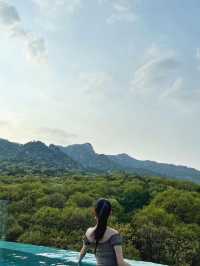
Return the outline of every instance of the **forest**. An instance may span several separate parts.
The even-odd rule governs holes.
[[[118,172],[110,174],[92,174],[66,173],[59,177],[45,175],[31,176],[26,175],[0,176],[0,200],[7,203],[8,216],[6,224],[6,240],[50,246],[67,249],[80,250],[82,243],[82,239],[86,229],[95,223],[92,211],[93,204],[99,197],[105,197],[111,201],[113,208],[112,215],[109,222],[109,226],[113,226],[122,234],[124,244],[123,248],[126,258],[155,262],[163,264],[181,266],[200,266],[200,185],[186,182],[156,177],[146,177]]]

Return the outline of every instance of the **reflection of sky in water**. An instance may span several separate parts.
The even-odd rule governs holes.
[[[70,266],[77,265],[78,257],[79,254],[76,252],[59,249],[45,247],[26,244],[12,243],[10,242],[0,241],[0,266],[38,266],[42,265],[47,266]],[[94,256],[90,254],[87,254],[82,264],[84,266],[92,266],[96,265]],[[131,261],[131,265],[138,266],[158,266],[158,264]]]

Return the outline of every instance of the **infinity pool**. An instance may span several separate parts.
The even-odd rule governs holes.
[[[71,251],[52,248],[40,246],[31,245],[27,244],[22,244],[10,242],[0,241],[0,265],[3,266],[43,266],[70,266],[77,265],[78,253]],[[82,265],[87,266],[94,266],[95,262],[94,255],[88,254],[83,261]],[[143,262],[129,261],[131,265],[138,266],[158,266],[158,264],[148,263]]]

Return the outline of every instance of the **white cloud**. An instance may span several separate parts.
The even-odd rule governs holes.
[[[99,93],[103,94],[110,89],[112,81],[112,77],[109,73],[101,72],[95,72],[91,73],[81,73],[79,79],[81,85],[86,93]]]
[[[40,27],[46,31],[51,32],[55,32],[58,30],[57,29],[65,27],[65,24],[63,24],[63,21],[65,21],[69,18],[79,13],[80,8],[81,10],[82,4],[82,0],[32,0],[38,10],[38,16],[34,19],[35,21],[39,26]]]
[[[49,0],[32,0],[39,8],[42,13],[43,17],[50,17],[51,19],[51,23],[49,20],[45,22],[46,27],[47,27],[52,30],[56,29],[55,28],[55,24],[53,20],[57,19],[59,17],[67,14],[68,15],[73,15],[77,13],[80,9],[85,1],[81,0],[53,0],[55,1]],[[106,19],[107,23],[111,24],[116,22],[119,21],[132,22],[136,20],[136,16],[134,10],[134,5],[133,7],[134,2],[131,0],[96,0],[97,3],[101,4],[105,4],[111,7],[111,15]]]
[[[13,6],[4,1],[0,0],[0,29],[9,34],[10,37],[16,37],[21,38],[24,43],[26,44],[27,50],[28,59],[33,59],[33,60],[38,62],[45,61],[46,63],[47,56],[47,52],[46,45],[44,39],[26,30],[23,25],[22,22],[21,18],[16,8]]]
[[[112,24],[118,21],[134,22],[136,19],[135,15],[133,13],[129,12],[125,12],[121,13],[117,12],[115,13],[114,13],[106,20],[108,24]]]
[[[131,84],[130,90],[134,97],[143,101],[163,104],[169,102],[173,103],[187,111],[192,110],[191,105],[195,108],[199,102],[200,98],[200,86],[198,86],[198,76],[195,81],[195,82],[191,79],[189,73],[186,73],[183,66],[183,62],[179,60],[179,58],[174,51],[163,51],[158,47],[156,45],[152,45],[146,52],[144,56],[145,62],[135,71]]]
[[[164,92],[164,90],[168,89],[171,84],[173,83],[174,79],[174,77],[178,68],[179,64],[175,56],[171,55],[165,55],[163,56],[153,57],[146,62],[135,71],[133,79],[131,82],[131,91],[137,95],[150,95],[156,93],[157,95]]]
[[[183,103],[186,109],[186,105],[184,104],[195,103],[199,103],[200,97],[200,89],[191,87],[188,87],[188,85],[186,85],[186,83],[183,77],[178,77],[174,82],[170,88],[162,95],[165,100],[167,97],[176,102]]]
[[[26,125],[29,123],[24,124],[24,121],[19,120],[14,123],[10,122],[12,121],[0,120],[0,134],[1,132],[0,138],[5,138],[10,140],[14,139],[19,142],[26,142],[30,141],[34,139],[43,141],[49,144],[52,143],[57,144],[61,144],[66,145],[72,141],[70,140],[76,139],[78,135],[70,133],[63,129],[57,128],[45,127],[41,127],[39,128]]]
[[[112,24],[118,21],[130,22],[134,22],[137,19],[134,8],[134,1],[128,0],[99,0],[98,2],[101,4],[110,4],[111,6],[112,14],[106,19],[107,23]]]
[[[118,12],[123,12],[121,13],[126,12],[130,10],[130,6],[126,3],[114,2],[113,5],[113,9],[117,11]]]
[[[54,14],[55,12],[62,11],[66,12],[70,14],[74,14],[76,11],[80,9],[81,5],[81,0],[44,0],[33,0],[33,2],[37,4],[42,11],[42,12],[47,13]]]
[[[9,5],[7,2],[1,1],[0,2],[0,24],[1,28],[5,29],[14,30],[21,22],[21,20],[17,11],[14,6]]]
[[[135,97],[139,97],[140,99],[150,101],[155,103],[161,101],[162,103],[168,101],[174,102],[179,104],[194,103],[198,102],[200,99],[200,90],[197,85],[193,82],[188,74],[184,72],[183,63],[179,59],[176,53],[172,51],[163,51],[158,47],[156,45],[152,45],[146,52],[144,57],[145,61],[135,72],[132,80],[131,81],[131,92]]]
[[[172,88],[170,88],[164,92],[163,92],[162,96],[163,98],[170,97],[174,97],[172,98],[179,96],[179,95],[182,90],[184,83],[184,81],[182,77],[178,77],[177,80],[176,78],[171,87]]]
[[[27,43],[28,50],[27,48],[27,55],[28,59],[33,60],[39,62],[47,62],[47,51],[45,42],[43,38],[40,38],[36,36],[30,36]]]
[[[65,145],[68,144],[71,139],[77,138],[77,135],[70,133],[65,130],[57,128],[42,127],[34,130],[33,129],[33,134],[35,134],[36,138],[41,139],[48,143],[61,144]]]

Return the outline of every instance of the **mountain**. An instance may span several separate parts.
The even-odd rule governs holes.
[[[96,171],[94,170],[101,171],[107,171],[120,170],[121,168],[118,164],[109,159],[109,157],[103,154],[97,154],[90,143],[87,143],[83,144],[78,144],[72,145],[65,147],[59,146],[60,150],[70,157],[74,160],[78,162],[86,169]]]
[[[13,157],[17,154],[21,147],[21,145],[16,143],[9,142],[8,140],[2,139],[0,137],[0,159],[8,159]]]
[[[90,143],[80,144],[76,144],[64,147],[51,144],[49,146],[39,141],[34,141],[23,144],[14,143],[0,138],[0,173],[10,173],[10,169],[12,169],[11,173],[15,173],[15,169],[19,169],[26,172],[52,172],[56,173],[71,170],[98,172],[124,171],[146,176],[156,176],[167,177],[176,179],[194,181],[192,182],[200,183],[200,171],[184,166],[176,166],[178,165],[160,163],[152,161],[144,161],[136,159],[124,153],[116,155],[97,154]]]
[[[135,159],[124,153],[123,154],[115,155],[107,155],[110,160],[111,160],[120,166],[121,170],[123,170],[129,172],[133,172],[139,175],[154,176],[158,176],[159,174],[153,169],[146,169],[144,165],[140,165],[137,163],[141,161]]]
[[[65,147],[59,146],[60,149],[70,157],[77,161],[81,164],[86,168],[91,170],[106,171],[121,170],[134,173],[139,175],[152,176],[160,176],[169,178],[173,178],[183,180],[187,180],[195,182],[200,183],[200,171],[195,169],[184,166],[180,166],[169,164],[160,163],[151,161],[146,161],[138,160],[124,153],[116,155],[104,155],[96,153],[90,143],[83,144],[76,144]]]
[[[118,164],[124,169],[128,171],[136,171],[140,169],[146,170],[148,172],[154,172],[154,174],[164,177],[174,178],[182,180],[189,180],[195,182],[200,183],[200,171],[197,170],[193,168],[191,168],[184,166],[179,166],[171,164],[161,163],[145,160],[147,161],[138,160],[129,156],[130,155],[124,154],[120,154],[118,155],[108,155],[109,158],[114,162]]]
[[[12,165],[17,168],[29,170],[32,169],[40,171],[44,170],[48,171],[49,170],[59,171],[60,170],[82,170],[83,168],[79,163],[75,161],[60,150],[57,146],[53,145],[48,146],[41,142],[37,141],[29,142],[23,145],[16,144],[11,142],[0,139],[0,144],[0,169],[5,169],[5,164],[9,169],[12,168]]]
[[[22,146],[21,150],[17,153],[15,160],[19,161],[23,161],[32,163],[43,166],[50,167],[54,167],[62,169],[79,169],[80,165],[61,151],[59,148],[53,145],[48,146],[43,143],[39,141],[34,141],[36,142],[30,142]]]

